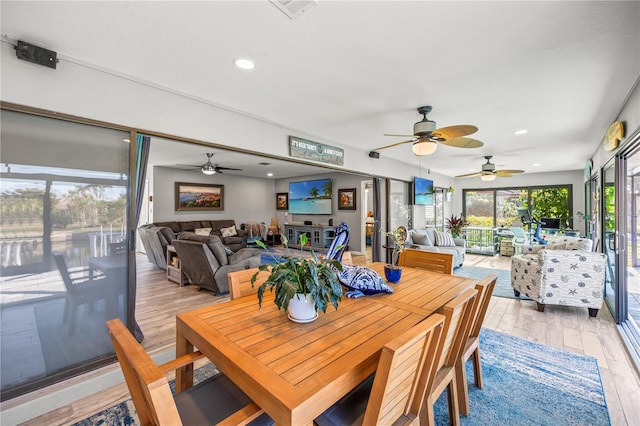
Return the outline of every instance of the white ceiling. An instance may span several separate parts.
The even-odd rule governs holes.
[[[484,155],[493,155],[497,167],[537,172],[583,169],[640,74],[640,1],[463,2],[397,1],[323,1],[292,21],[267,0],[261,1],[169,2],[1,2],[2,34],[10,39],[20,39],[54,50],[62,55],[199,98],[314,135],[326,143],[369,150],[401,140],[382,133],[412,134],[412,124],[421,118],[415,108],[432,104],[431,118],[441,127],[459,124],[475,124],[480,130],[472,136],[486,143],[481,149],[463,149],[441,146],[435,154],[422,161],[422,165],[449,176],[480,170]],[[408,144],[381,151],[381,155],[414,164],[418,164]],[[253,71],[238,70],[232,63],[236,57],[250,57],[258,64]],[[172,162],[191,164],[194,159],[176,160],[174,152]],[[527,129],[527,135],[515,136],[514,130]],[[200,149],[201,163],[207,161]]]

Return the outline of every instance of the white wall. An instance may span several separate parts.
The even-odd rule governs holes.
[[[233,219],[238,227],[243,223],[251,221],[269,223],[274,214],[275,209],[274,182],[270,180],[231,175],[219,174],[208,176],[201,173],[196,168],[196,172],[163,167],[153,167],[153,190],[154,222],[170,221],[212,220]],[[193,212],[189,211],[175,211],[175,182],[204,183],[224,185],[224,211]]]

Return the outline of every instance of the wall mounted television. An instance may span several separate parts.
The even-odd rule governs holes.
[[[434,204],[434,188],[433,181],[431,180],[418,177],[414,177],[414,182],[413,186],[414,190],[414,205],[428,205],[430,206]]]
[[[291,214],[323,214],[328,215],[332,214],[332,179],[325,179],[302,181],[289,183],[289,208],[288,212]]]

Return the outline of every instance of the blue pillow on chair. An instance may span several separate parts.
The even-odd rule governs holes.
[[[350,298],[354,298],[366,295],[370,295],[382,293],[393,293],[393,290],[375,270],[362,266],[351,266],[343,265],[343,271],[338,273],[338,277],[341,283],[351,291],[344,293]]]

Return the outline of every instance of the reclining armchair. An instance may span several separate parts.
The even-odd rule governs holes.
[[[522,254],[514,255],[511,259],[511,282],[516,298],[522,294],[536,302],[538,311],[543,312],[546,304],[586,307],[591,317],[595,317],[603,302],[603,298],[606,258],[604,254],[591,252],[592,241],[584,238],[565,237],[552,240],[545,246],[523,246]]]
[[[253,248],[243,248],[234,253],[225,246],[217,235],[203,236],[188,232],[179,234],[177,239],[172,243],[181,262],[183,271],[190,283],[217,293],[224,293],[229,292],[228,273],[244,269],[249,269],[259,266],[261,259],[261,250]]]

